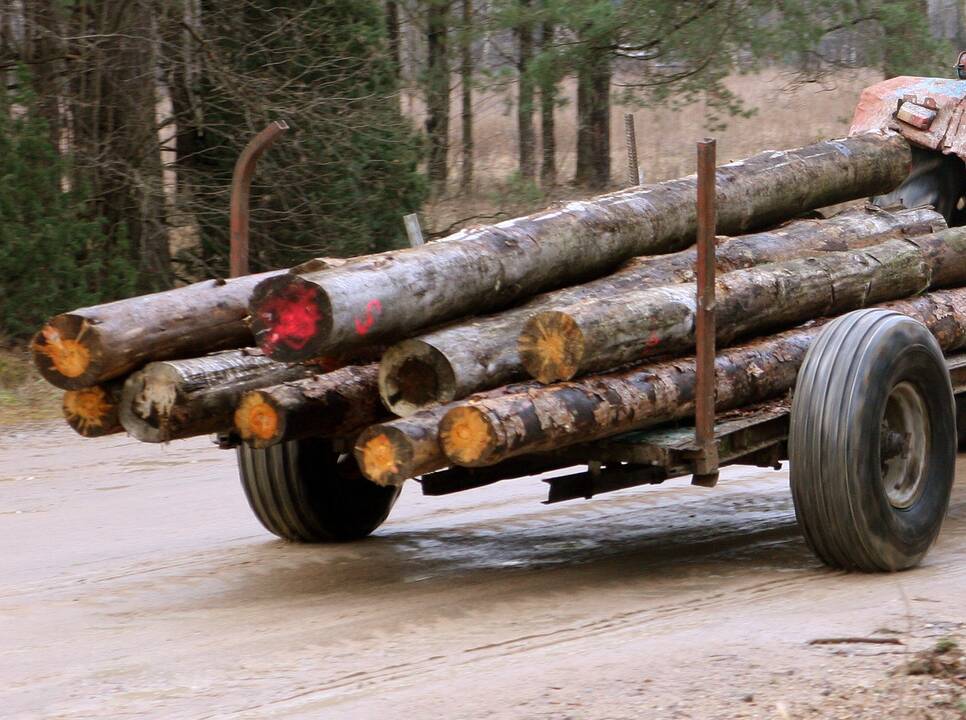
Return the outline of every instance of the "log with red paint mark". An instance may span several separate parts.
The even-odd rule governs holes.
[[[718,343],[727,344],[743,336],[784,328],[817,317],[836,315],[874,303],[911,296],[930,288],[956,286],[966,282],[966,228],[951,228],[933,234],[890,241],[852,252],[838,252],[734,271],[717,279],[715,312]],[[693,282],[618,294],[592,296],[575,304],[539,313],[528,320],[517,341],[522,364],[531,376],[546,384],[645,360],[649,356],[682,354],[692,349],[695,343],[696,287]]]
[[[376,255],[327,272],[272,277],[257,285],[250,306],[254,333],[259,346],[275,360],[294,361],[372,343],[398,341],[425,327],[467,315],[509,306],[539,292],[605,275],[631,257],[678,250],[692,244],[696,226],[695,177],[691,177],[563,205],[537,214],[492,226],[462,231],[443,242]],[[774,224],[812,209],[892,190],[909,174],[911,155],[907,142],[896,135],[865,134],[788,151],[768,152],[718,168],[718,231],[731,234]]]

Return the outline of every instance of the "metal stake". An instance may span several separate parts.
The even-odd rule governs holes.
[[[636,139],[635,120],[633,114],[625,114],[624,117],[626,141],[628,182],[632,186],[640,185],[641,181],[638,160]]]
[[[421,226],[417,213],[412,213],[403,216],[404,223],[409,243],[411,247],[417,247],[425,244],[425,242]]]
[[[699,451],[695,461],[695,471],[691,484],[713,487],[718,481],[718,453],[714,435],[715,413],[715,249],[716,219],[716,142],[712,139],[705,139],[697,144],[697,260],[696,264],[697,288],[696,345],[695,430],[695,440]]]
[[[250,187],[256,164],[262,153],[270,147],[280,135],[290,128],[284,121],[275,121],[268,126],[251,139],[237,159],[233,175],[230,208],[230,277],[236,277],[249,274],[249,223]]]

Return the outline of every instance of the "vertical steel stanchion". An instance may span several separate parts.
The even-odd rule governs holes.
[[[712,139],[705,139],[697,144],[697,264],[696,270],[697,284],[695,420],[695,439],[698,450],[692,484],[713,487],[718,481],[718,453],[714,435],[715,413],[715,246],[716,222],[716,142]]]
[[[625,127],[627,158],[627,167],[628,181],[631,186],[637,186],[641,183],[638,161],[635,124],[635,120],[633,114],[625,114],[624,119]]]

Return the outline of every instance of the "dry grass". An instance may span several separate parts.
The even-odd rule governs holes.
[[[46,383],[35,370],[28,351],[24,348],[15,348],[0,347],[0,426],[10,425],[33,421],[47,420],[62,417],[61,408],[62,392]]]
[[[629,111],[635,115],[639,162],[646,182],[659,181],[695,172],[695,142],[710,134],[717,138],[719,163],[741,158],[768,149],[788,148],[847,134],[853,110],[862,89],[882,78],[874,71],[844,73],[826,79],[825,83],[792,87],[792,76],[777,69],[757,74],[733,77],[727,85],[758,112],[751,118],[730,118],[725,129],[708,133],[706,108],[700,103],[681,110],[632,108],[617,105],[612,108],[611,137],[612,172],[616,189],[626,183],[627,169],[623,116]],[[582,194],[566,184],[547,190],[512,181],[516,168],[515,114],[505,95],[477,93],[475,100],[475,180],[473,192],[468,198],[453,193],[429,203],[424,210],[429,232],[439,230],[462,218],[491,215],[501,211],[507,216],[533,211],[554,201],[575,198]],[[575,163],[574,84],[570,83],[563,88],[568,102],[557,111],[555,118],[559,177],[565,181],[572,177]],[[460,176],[458,98],[454,96],[451,130],[451,187],[456,188]],[[415,103],[407,103],[415,120],[422,121],[420,108]],[[491,221],[483,217],[476,223]]]

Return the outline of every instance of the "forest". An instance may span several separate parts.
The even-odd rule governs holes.
[[[938,32],[931,4],[920,0],[857,1],[835,0],[703,0],[689,3],[643,0],[302,0],[280,3],[261,0],[3,0],[0,11],[0,340],[24,339],[54,312],[228,274],[229,196],[234,160],[251,137],[273,120],[285,120],[293,129],[260,161],[252,196],[252,271],[283,267],[317,256],[344,257],[386,250],[406,244],[402,217],[442,197],[477,208],[483,188],[474,121],[479,96],[499,97],[513,138],[513,166],[504,172],[511,193],[547,203],[559,193],[590,195],[614,187],[611,105],[684,108],[700,103],[708,128],[752,114],[756,107],[729,86],[729,78],[776,66],[790,69],[802,82],[815,82],[828,73],[871,67],[879,74],[946,74],[961,30]],[[562,114],[575,129],[572,147],[561,147],[559,123]],[[564,172],[560,157],[574,157]]]

